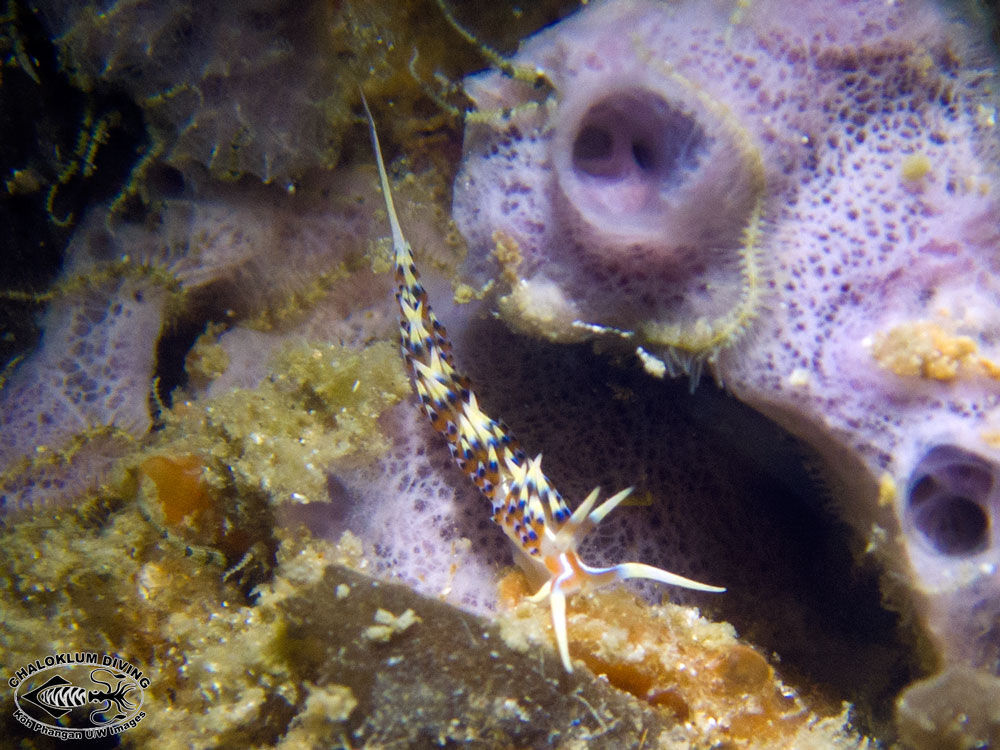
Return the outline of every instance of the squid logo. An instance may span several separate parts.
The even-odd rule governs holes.
[[[143,691],[150,683],[142,672],[127,661],[116,656],[79,652],[68,654],[55,654],[33,662],[17,670],[7,683],[14,688],[15,718],[26,727],[41,734],[62,739],[91,739],[113,736],[136,725],[146,714],[142,711]]]

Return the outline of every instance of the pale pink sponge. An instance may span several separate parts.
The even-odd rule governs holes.
[[[45,317],[44,345],[17,369],[0,394],[0,472],[15,468],[18,462],[35,459],[35,472],[8,475],[0,487],[0,518],[9,513],[55,505],[96,487],[104,477],[112,460],[122,449],[121,442],[145,434],[151,422],[148,402],[156,353],[153,345],[137,346],[136,341],[154,342],[158,337],[167,295],[163,289],[134,279],[101,279],[54,298]],[[88,436],[86,443],[67,449],[67,436]],[[74,466],[69,471],[66,450],[72,451]]]
[[[497,312],[513,327],[558,341],[598,337],[637,348],[648,370],[693,370],[704,361],[735,394],[810,442],[824,458],[844,516],[885,569],[886,595],[928,633],[938,662],[1000,674],[1000,365],[1000,216],[995,62],[978,30],[930,2],[814,3],[598,3],[523,43],[509,75],[488,71],[465,82],[477,109],[467,126],[465,154],[455,188],[455,217],[470,246],[468,269],[480,285],[494,280]]]
[[[702,7],[672,8],[627,3],[602,6],[529,39],[513,62],[519,71],[542,70],[556,95],[541,105],[528,99],[536,90],[497,72],[467,80],[465,88],[480,108],[466,132],[466,153],[455,189],[454,216],[472,246],[469,268],[481,282],[501,270],[500,312],[514,327],[564,342],[611,333],[670,354],[667,364],[690,368],[728,344],[742,331],[757,306],[759,269],[758,244],[768,183],[776,190],[787,183],[785,171],[801,145],[794,127],[778,122],[765,152],[754,138],[771,110],[756,103],[763,81],[748,61],[735,61],[725,47],[712,48],[709,32],[724,29],[728,17]],[[679,32],[692,35],[677,58],[665,59],[660,51]],[[749,121],[736,117],[730,100],[738,95]]]
[[[326,195],[354,195],[367,178],[347,171],[310,179],[300,196],[253,183],[205,188],[199,197],[164,200],[156,222],[146,224],[123,222],[109,226],[107,212],[98,206],[78,228],[68,248],[64,271],[42,320],[44,334],[39,346],[0,380],[0,520],[65,505],[107,481],[113,464],[129,444],[145,436],[152,424],[158,341],[166,324],[198,309],[230,310],[233,316],[247,316],[281,301],[354,254],[369,232],[371,213],[349,199],[331,199]],[[241,361],[243,371],[262,368],[256,341],[251,340]],[[323,335],[350,337],[351,326],[343,321],[324,330]]]

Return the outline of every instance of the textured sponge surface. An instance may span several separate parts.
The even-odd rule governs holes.
[[[1000,153],[996,60],[980,24],[939,3],[817,2],[800,3],[602,2],[523,42],[513,65],[543,71],[553,91],[547,100],[513,77],[490,71],[466,81],[480,114],[467,128],[465,153],[454,196],[455,218],[470,244],[469,272],[498,281],[497,311],[512,327],[563,342],[597,335],[640,346],[669,360],[674,349],[705,358],[735,395],[782,423],[821,452],[838,489],[843,516],[893,574],[893,593],[911,605],[945,657],[995,671],[1000,645],[994,628],[1000,599],[1000,522],[994,484],[1000,462],[997,380],[1000,370]]]
[[[43,345],[16,370],[0,394],[0,471],[22,458],[55,455],[66,448],[67,435],[82,435],[110,427],[137,438],[150,429],[149,395],[155,361],[155,348],[151,345],[159,336],[166,296],[163,290],[134,279],[116,279],[99,282],[54,298],[47,312]],[[42,473],[48,476],[19,487],[4,486],[4,512],[24,508],[40,508],[86,489],[88,482],[98,481],[106,462],[99,455],[108,448],[103,439],[88,444],[82,464],[69,471],[59,471],[55,465]]]
[[[154,353],[150,347],[138,347],[135,340],[156,341],[162,320],[163,293],[122,280],[109,282],[54,300],[47,315],[44,346],[18,370],[2,393],[4,419],[0,436],[5,461],[51,443],[58,436],[110,424],[139,436],[149,428],[148,385],[151,381]]]

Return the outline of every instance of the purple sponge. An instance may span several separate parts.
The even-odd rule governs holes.
[[[978,24],[958,22],[945,6],[927,2],[816,2],[802,3],[600,2],[525,41],[513,61],[515,76],[489,71],[466,81],[478,111],[469,118],[463,162],[454,190],[455,219],[470,245],[468,269],[481,284],[493,279],[499,291],[494,308],[510,326],[557,342],[601,337],[639,350],[649,369],[690,369],[705,361],[735,394],[810,442],[823,455],[840,500],[841,512],[888,571],[886,593],[931,634],[943,661],[996,672],[1000,651],[1000,420],[997,416],[1000,351],[1000,152],[996,62]],[[539,71],[552,88],[550,97],[520,79],[537,80]]]

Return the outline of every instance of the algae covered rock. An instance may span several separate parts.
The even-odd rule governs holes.
[[[170,546],[162,547],[132,507],[115,513],[104,523],[66,516],[7,534],[3,550],[14,555],[34,549],[53,562],[34,573],[5,554],[3,562],[12,585],[4,588],[8,627],[0,646],[5,664],[38,658],[31,612],[58,599],[61,617],[74,621],[52,645],[60,651],[82,649],[97,641],[140,662],[151,683],[144,696],[145,720],[121,736],[123,747],[227,747],[380,746],[435,747],[476,742],[492,747],[710,747],[725,739],[729,747],[863,747],[865,741],[852,733],[839,709],[823,719],[780,683],[762,656],[737,641],[730,627],[702,620],[692,608],[676,607],[650,611],[627,596],[589,599],[571,623],[585,663],[610,676],[596,679],[587,668],[566,675],[546,634],[547,611],[524,603],[499,624],[420,595],[405,586],[376,581],[353,568],[366,566],[357,540],[346,536],[338,546],[283,535],[272,579],[254,589],[254,603],[246,603],[232,580],[223,580],[221,568]],[[642,657],[674,664],[664,681],[637,697],[639,681],[625,678],[649,671]],[[6,732],[29,746],[48,746],[8,718]],[[136,544],[136,557],[108,570],[119,550],[114,540]],[[685,653],[686,666],[673,663],[678,653]]]

